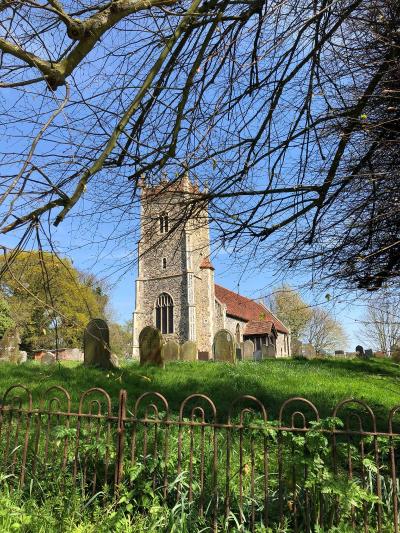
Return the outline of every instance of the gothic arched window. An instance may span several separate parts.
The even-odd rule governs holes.
[[[156,304],[156,327],[163,333],[173,333],[173,301],[170,295],[166,293],[159,294]]]
[[[159,218],[160,232],[161,234],[166,233],[167,233],[169,229],[169,225],[168,216],[167,214],[161,214]]]

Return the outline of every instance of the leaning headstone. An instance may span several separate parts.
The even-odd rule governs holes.
[[[182,344],[180,351],[180,357],[182,361],[196,361],[197,359],[197,346],[195,342],[191,341],[187,341]]]
[[[164,363],[162,355],[163,338],[161,332],[157,329],[148,325],[139,333],[139,343],[140,365],[147,365],[164,366]]]
[[[21,358],[20,353],[19,347],[20,341],[20,337],[17,328],[12,328],[7,330],[6,330],[0,342],[0,358],[5,361],[13,363],[19,363]]]
[[[253,341],[249,340],[245,340],[243,344],[243,360],[253,360],[254,349],[254,345]]]
[[[213,347],[214,361],[222,361],[226,362],[235,363],[235,343],[232,334],[227,330],[224,329],[217,332],[214,337]]]
[[[106,370],[113,369],[114,366],[111,360],[111,354],[109,336],[109,329],[106,321],[99,319],[92,319],[87,326],[84,332],[84,364],[91,366],[96,366]]]
[[[56,361],[56,355],[51,352],[45,352],[42,356],[40,362],[41,360],[41,364],[50,365],[54,364]]]
[[[368,359],[372,358],[373,356],[373,350],[371,349],[366,349],[365,352],[365,358]]]
[[[162,347],[162,355],[164,362],[170,362],[179,360],[180,351],[180,347],[178,343],[172,340],[168,340]]]
[[[357,357],[362,358],[364,358],[365,357],[364,350],[363,346],[359,345],[357,345],[356,348]]]

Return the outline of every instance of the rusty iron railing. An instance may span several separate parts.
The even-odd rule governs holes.
[[[201,394],[190,395],[181,404],[178,412],[171,412],[166,397],[156,392],[144,393],[131,405],[125,390],[120,391],[118,403],[113,404],[107,391],[94,387],[82,393],[77,410],[73,411],[70,394],[63,387],[53,386],[45,392],[37,407],[33,405],[31,392],[22,385],[14,385],[5,392],[0,408],[0,454],[1,472],[11,485],[18,485],[21,490],[38,480],[42,483],[47,479],[62,491],[73,485],[88,494],[97,492],[107,485],[116,494],[125,486],[139,511],[147,509],[142,494],[149,494],[163,505],[172,506],[181,501],[192,519],[201,521],[215,531],[229,523],[243,525],[252,532],[260,525],[293,532],[314,531],[318,524],[323,531],[344,523],[358,531],[398,532],[400,437],[400,406],[392,409],[388,415],[386,428],[378,430],[375,414],[365,402],[352,399],[342,401],[334,409],[330,418],[321,420],[318,410],[312,402],[299,397],[289,399],[280,407],[278,420],[268,421],[266,406],[253,396],[244,396],[233,402],[227,416],[218,416],[217,408],[210,398]]]

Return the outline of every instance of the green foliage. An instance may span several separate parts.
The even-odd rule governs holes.
[[[10,309],[10,315],[18,328],[20,333],[23,348],[30,350],[41,348],[54,348],[57,334],[60,347],[80,347],[82,343],[83,331],[91,317],[103,317],[108,298],[101,287],[96,284],[93,276],[86,276],[76,270],[68,259],[59,259],[51,253],[27,252],[21,252],[5,271],[2,277],[0,289]],[[2,259],[0,266],[4,266],[4,259]]]
[[[5,331],[15,325],[11,315],[10,307],[5,299],[0,297],[0,338],[4,336]]]
[[[284,285],[276,290],[273,295],[270,302],[271,309],[276,316],[288,327],[290,328],[293,339],[298,339],[304,331],[311,317],[312,311],[308,304],[303,300],[300,294],[288,285]]]

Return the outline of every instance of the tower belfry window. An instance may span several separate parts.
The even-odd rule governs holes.
[[[161,214],[159,218],[160,230],[160,232],[161,234],[166,233],[169,231],[169,226],[168,215],[166,214]]]
[[[161,293],[158,298],[156,304],[156,327],[163,333],[173,333],[173,301],[170,295],[166,293]]]
[[[167,261],[165,257],[163,258],[162,259],[162,268],[165,269],[166,269],[167,265]]]

